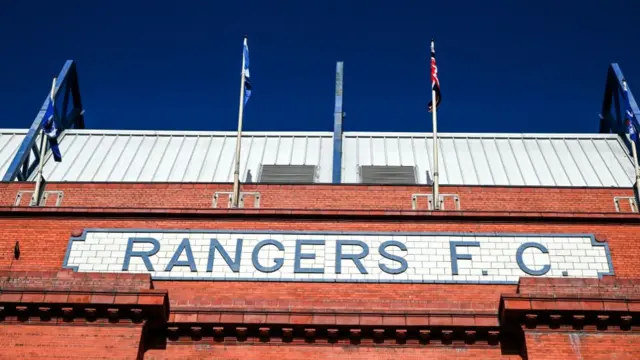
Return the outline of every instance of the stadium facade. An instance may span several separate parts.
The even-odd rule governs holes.
[[[336,358],[374,359],[635,359],[640,358],[640,282],[638,232],[640,225],[637,202],[635,164],[625,132],[623,101],[631,103],[636,128],[639,111],[617,65],[611,64],[607,76],[599,134],[440,134],[440,210],[433,210],[431,133],[362,133],[342,131],[342,66],[338,65],[334,132],[246,133],[242,136],[240,208],[230,208],[237,133],[214,132],[86,130],[75,63],[66,62],[56,88],[62,162],[55,162],[48,151],[43,159],[44,191],[36,204],[30,204],[40,161],[39,134],[46,103],[29,130],[0,130],[0,251],[0,358],[68,358],[170,359],[175,358],[266,359]]]

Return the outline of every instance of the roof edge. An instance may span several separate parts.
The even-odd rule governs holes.
[[[619,138],[618,134],[584,133],[485,133],[450,132],[446,133],[438,133],[438,138],[516,138],[545,139],[556,138],[560,139],[564,138],[571,139],[615,139]],[[64,132],[68,134],[107,135],[137,135],[160,136],[170,136],[174,135],[185,136],[236,136],[237,132],[231,131],[157,130],[124,130],[102,129],[69,129]],[[258,136],[279,137],[324,137],[331,138],[334,132],[326,131],[243,131],[243,137],[254,137]],[[417,138],[428,137],[432,137],[432,132],[372,132],[374,131],[360,132],[356,131],[350,132],[345,131],[343,134],[345,138],[364,137],[374,138],[379,137]],[[22,129],[0,128],[0,134],[26,134],[29,129]]]
[[[438,138],[533,138],[545,139],[552,138],[568,138],[573,139],[577,138],[592,139],[605,138],[616,139],[620,136],[616,134],[586,133],[476,133],[454,132],[444,133],[438,132]],[[432,137],[434,133],[428,132],[344,132],[344,137],[406,137],[410,138],[423,137]]]

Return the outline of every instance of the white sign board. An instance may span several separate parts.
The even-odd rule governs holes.
[[[63,267],[80,272],[149,273],[156,280],[300,281],[332,282],[447,283],[516,283],[522,276],[596,278],[614,273],[607,243],[596,241],[592,235],[544,234],[374,233],[210,231],[126,229],[86,229],[82,236],[70,239]]]

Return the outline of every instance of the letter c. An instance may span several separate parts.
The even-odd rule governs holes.
[[[529,242],[521,245],[517,250],[516,257],[517,263],[520,269],[524,272],[529,275],[536,276],[540,276],[544,275],[550,271],[551,267],[549,264],[544,265],[541,270],[534,270],[528,267],[524,263],[523,258],[523,254],[526,249],[531,248],[535,248],[539,250],[544,254],[548,254],[549,252],[547,248],[543,245],[539,243]]]

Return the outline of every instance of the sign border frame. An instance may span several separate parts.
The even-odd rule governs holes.
[[[604,247],[610,272],[598,272],[598,280],[606,276],[615,276],[609,245],[607,241],[598,241],[593,234],[565,233],[503,233],[499,232],[487,233],[459,232],[376,232],[368,231],[364,232],[354,231],[307,231],[285,230],[241,230],[235,229],[231,230],[219,229],[160,229],[130,228],[84,228],[80,236],[71,236],[68,241],[67,247],[63,261],[62,269],[69,269],[78,273],[78,266],[69,266],[68,262],[73,243],[77,241],[85,241],[88,233],[101,233],[105,232],[118,233],[185,233],[228,234],[263,234],[268,233],[282,235],[347,235],[370,236],[426,236],[499,237],[516,237],[520,238],[529,237],[590,237],[591,245]],[[327,283],[355,283],[418,284],[473,284],[510,285],[517,284],[519,281],[495,281],[441,280],[416,281],[412,280],[371,280],[305,279],[283,278],[277,280],[258,278],[207,278],[187,277],[179,278],[160,276],[155,278],[151,273],[127,272],[133,274],[149,274],[152,280],[163,281],[222,281],[255,282],[304,282]],[[115,274],[127,273],[125,272],[111,272]]]

